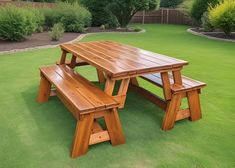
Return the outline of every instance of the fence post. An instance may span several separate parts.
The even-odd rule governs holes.
[[[143,10],[143,12],[142,17],[143,15],[142,20],[142,24],[146,23],[145,22],[145,10]]]
[[[167,9],[167,25],[169,22],[169,9]]]

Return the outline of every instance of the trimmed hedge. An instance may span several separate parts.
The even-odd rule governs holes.
[[[34,13],[33,9],[27,8],[20,8],[13,5],[8,5],[0,8],[0,38],[4,39],[5,40],[18,41],[22,40],[28,36],[30,36],[38,27],[41,23],[38,19],[37,14]]]
[[[46,9],[42,9],[43,12],[45,17],[45,25],[49,30],[54,24],[58,23],[62,23],[64,27],[66,32],[83,32],[85,27],[89,26],[91,23],[91,15],[89,11],[85,8],[76,3],[75,4],[63,3],[59,3],[52,9],[48,8]]]

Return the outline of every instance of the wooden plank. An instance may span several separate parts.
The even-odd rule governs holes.
[[[164,114],[164,118],[162,124],[162,130],[166,131],[171,129],[175,126],[174,125],[176,119],[177,111],[179,111],[181,99],[182,98],[181,94],[176,94],[178,95],[173,95],[171,100],[168,102],[165,115]]]
[[[41,74],[41,76],[39,88],[37,100],[37,102],[41,103],[49,101],[48,100],[50,95],[51,83],[45,78],[43,74]]]
[[[78,48],[77,50],[74,46],[67,44],[63,44],[65,45],[61,45],[62,48],[67,51],[73,54],[82,59],[91,65],[94,66],[99,69],[104,71],[106,73],[112,75],[123,75],[128,73],[124,70],[118,67],[110,66],[108,67],[106,66],[110,64],[111,63],[101,58],[93,57],[95,56],[90,56],[89,53],[84,52],[78,52]]]
[[[138,48],[128,45],[119,43],[112,41],[105,41],[102,43],[110,44],[114,44],[112,45],[118,46],[118,47],[123,49],[126,50],[138,53],[140,53],[145,56],[153,58],[159,60],[159,59],[163,61],[174,63],[176,65],[186,65],[189,63],[186,61],[174,58],[164,55],[160,54],[145,50]]]
[[[103,91],[98,88],[93,84],[85,78],[78,74],[74,74],[68,67],[64,66],[60,66],[60,68],[61,68],[65,71],[74,79],[78,80],[81,84],[85,85],[87,89],[91,91],[94,95],[99,97],[102,101],[105,104],[106,108],[114,107],[117,106],[118,103],[114,101],[114,100],[111,96],[107,96],[109,95],[103,92]]]
[[[200,101],[198,92],[195,90],[193,91],[191,91],[187,93],[188,102],[190,111],[190,118],[193,122],[194,121],[201,119],[202,115],[201,112]]]
[[[65,50],[62,50],[62,54],[61,57],[59,65],[60,63],[60,65],[65,64],[67,53]]]
[[[83,115],[81,119],[77,122],[74,138],[73,145],[71,153],[71,157],[73,158],[86,154],[88,150],[89,141],[92,129],[92,125],[94,120],[94,113],[89,114]]]
[[[96,68],[97,75],[98,77],[99,83],[105,83],[105,77],[103,71],[100,70]]]
[[[172,96],[172,94],[170,86],[170,82],[168,74],[168,72],[162,72],[161,74],[161,78],[163,86],[163,91],[165,99],[166,100],[170,100]]]
[[[71,61],[69,67],[73,69],[73,67],[74,69],[76,65],[76,61],[77,57],[73,55],[71,59]]]
[[[125,48],[119,47],[121,46],[116,46],[110,43],[102,42],[93,42],[96,43],[100,46],[104,47],[105,49],[110,51],[114,51],[120,54],[122,54],[127,57],[132,59],[134,61],[139,61],[137,62],[142,63],[146,66],[149,67],[154,66],[152,67],[156,67],[156,65],[161,66],[172,66],[172,63],[167,62],[160,59],[157,58],[159,57],[149,57],[149,56],[144,54],[140,52],[130,51],[127,47]]]
[[[78,92],[77,91],[74,86],[69,83],[69,82],[65,80],[59,75],[55,73],[55,71],[56,65],[53,66],[40,68],[42,73],[43,73],[48,80],[56,86],[57,90],[57,92],[60,92],[62,96],[66,98],[67,101],[74,105],[78,109],[82,112],[95,110],[95,107],[89,102]]]
[[[156,95],[155,95],[152,93],[141,87],[136,86],[132,85],[129,86],[130,90],[131,90],[142,96],[158,106],[159,107],[164,110],[166,110],[167,103],[166,102],[166,101]]]
[[[179,70],[175,71],[172,71],[174,82],[174,84],[181,85],[182,85],[182,80],[181,71]]]
[[[125,143],[125,139],[122,129],[121,123],[119,119],[118,113],[116,108],[109,110],[109,112],[107,112],[104,118],[105,118],[105,124],[106,122],[107,130],[108,130],[112,145],[118,145],[123,144]]]
[[[113,95],[113,91],[115,86],[115,80],[111,79],[113,78],[107,77],[106,81],[105,86],[104,92],[109,95],[112,96]]]
[[[96,132],[98,133],[91,134],[89,142],[89,145],[91,145],[107,141],[111,140],[110,139],[110,135],[109,137],[108,131],[102,131],[100,132]]]
[[[181,120],[187,118],[191,117],[190,116],[190,112],[189,109],[181,109],[183,110],[179,110],[177,113],[175,121]]]
[[[80,43],[79,45],[86,48],[86,49],[90,50],[94,53],[101,55],[105,55],[106,57],[110,57],[112,59],[116,60],[116,63],[119,64],[121,63],[122,64],[129,68],[130,70],[135,69],[140,69],[142,67],[143,69],[144,65],[141,63],[137,63],[139,62],[134,61],[128,57],[127,58],[125,54],[121,54],[112,50],[112,51],[106,49],[99,45],[92,43]]]
[[[144,68],[149,67],[147,68],[156,67],[156,65],[160,65],[160,63],[154,63],[144,58],[140,55],[127,54],[129,53],[125,51],[127,50],[121,50],[116,47],[113,47],[109,45],[105,44],[101,42],[94,42],[92,43],[87,43],[82,45],[88,46],[90,45],[91,46],[102,52],[115,58],[119,61],[122,61],[123,59],[123,62],[128,64],[128,66],[131,66],[138,69]],[[83,44],[79,44],[81,45]]]

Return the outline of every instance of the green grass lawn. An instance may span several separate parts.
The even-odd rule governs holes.
[[[177,122],[173,130],[165,132],[160,129],[163,111],[151,103],[132,92],[128,92],[128,98],[124,109],[119,111],[127,143],[113,148],[108,142],[91,146],[87,155],[74,159],[70,159],[70,150],[76,121],[60,101],[55,96],[47,103],[41,104],[35,103],[39,82],[39,73],[38,69],[41,65],[54,64],[60,55],[60,48],[37,50],[12,54],[0,55],[0,168],[35,168],[39,167],[46,168],[76,168],[107,168],[168,168],[183,168],[231,168],[235,167],[235,50],[235,43],[215,41],[192,35],[186,32],[187,26],[159,25],[137,25],[146,29],[146,33],[138,34],[101,34],[88,36],[82,41],[103,40],[112,40],[125,43],[163,54],[189,61],[189,65],[184,68],[183,73],[190,77],[206,82],[208,86],[202,91],[201,100],[203,119],[196,122],[185,120]],[[83,67],[79,71],[91,80],[96,80],[96,73],[92,67]],[[150,91],[155,89],[151,84],[143,83]]]

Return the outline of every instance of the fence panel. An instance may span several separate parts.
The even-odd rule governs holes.
[[[158,10],[152,11],[146,11],[137,12],[134,16],[131,21],[133,23],[159,23],[172,24],[176,24],[191,25],[191,19],[187,16],[185,12],[175,9],[169,9],[163,8]]]

